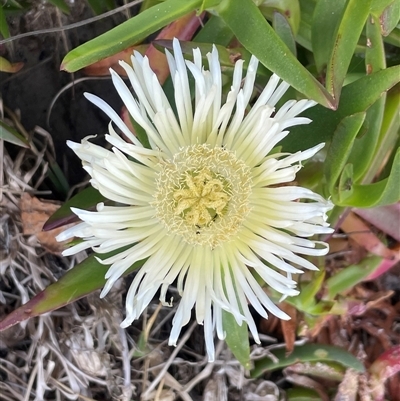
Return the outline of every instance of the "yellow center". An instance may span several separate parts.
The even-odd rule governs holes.
[[[232,238],[240,228],[244,219],[249,211],[249,197],[251,193],[251,187],[250,168],[242,161],[236,158],[234,153],[221,147],[212,147],[206,144],[186,147],[176,154],[173,159],[161,163],[160,170],[156,180],[157,189],[154,204],[157,216],[171,234],[177,234],[190,245],[206,245],[214,248]]]
[[[220,217],[229,200],[230,196],[226,192],[222,180],[218,178],[214,178],[212,172],[207,168],[203,168],[196,176],[186,173],[185,183],[187,188],[181,189],[177,189],[173,195],[173,197],[177,202],[175,209],[175,214],[180,215],[183,213],[184,218],[188,224],[201,227],[208,224],[219,215]]]

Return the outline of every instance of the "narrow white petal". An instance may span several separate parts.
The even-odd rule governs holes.
[[[138,146],[142,146],[140,142],[132,133],[122,120],[114,110],[104,101],[100,98],[96,96],[89,93],[84,93],[84,95],[88,100],[94,104],[104,112],[118,127],[127,137],[131,142]]]

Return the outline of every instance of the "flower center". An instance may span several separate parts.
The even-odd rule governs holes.
[[[182,215],[188,224],[201,227],[209,224],[212,220],[218,216],[222,216],[223,210],[229,201],[230,197],[223,185],[223,180],[219,178],[214,178],[212,173],[209,169],[205,167],[196,175],[192,173],[186,173],[185,182],[185,188],[178,189],[174,192],[173,197],[177,202],[175,209],[175,215]]]
[[[221,147],[214,148],[206,144],[189,146],[183,149],[170,160],[162,162],[160,171],[156,180],[157,188],[154,204],[159,220],[163,222],[169,232],[180,235],[187,242],[192,245],[207,245],[214,248],[231,238],[239,229],[249,210],[249,197],[251,193],[251,181],[250,168],[242,161],[236,158],[234,153]]]

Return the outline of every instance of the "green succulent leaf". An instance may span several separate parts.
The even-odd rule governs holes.
[[[272,371],[277,369],[286,367],[298,362],[325,362],[329,361],[336,362],[348,368],[351,368],[359,372],[365,371],[364,365],[355,357],[347,351],[339,347],[319,344],[306,344],[302,346],[296,347],[290,355],[286,357],[286,349],[271,350],[272,354],[277,358],[277,362],[268,357],[259,360],[255,362],[255,366],[251,373],[251,377],[258,377],[267,371]]]
[[[320,396],[315,390],[299,387],[292,387],[294,388],[289,388],[286,393],[287,395],[287,401],[321,401],[321,397]]]
[[[97,259],[99,256],[92,255],[70,270],[56,282],[50,285],[44,290],[38,294],[29,301],[8,315],[5,319],[0,322],[0,331],[4,330],[24,320],[52,311],[69,304],[103,287],[106,282],[105,275],[110,266],[101,264]],[[130,267],[123,275],[129,274],[143,265],[144,261],[139,261]],[[105,254],[101,255],[101,260],[106,258],[129,248],[127,247]]]
[[[354,142],[353,148],[348,160],[348,162],[353,164],[353,179],[355,183],[364,182],[363,178],[367,171],[375,154],[381,128],[384,112],[386,94],[385,94],[379,99],[367,110],[365,119],[359,135]]]
[[[324,272],[317,272],[313,277],[311,281],[305,285],[302,285],[301,290],[299,295],[295,297],[290,297],[290,301],[295,303],[300,309],[307,312],[309,307],[315,304],[315,298],[316,294],[320,291],[324,280],[325,274]]]
[[[326,82],[326,87],[329,93],[338,101],[347,72],[356,47],[364,26],[368,18],[371,0],[365,0],[360,8],[359,0],[348,0],[341,20],[335,34],[333,48],[330,56],[330,60],[327,67]]]
[[[277,34],[294,55],[296,55],[296,45],[292,30],[290,25],[286,17],[282,14],[276,11],[273,15],[273,28]]]
[[[158,5],[150,8],[109,31],[74,49],[66,55],[61,65],[61,69],[70,72],[74,72],[104,58],[115,54],[129,47],[142,40],[159,29],[198,8],[201,4],[201,0],[167,0]]]
[[[106,201],[106,198],[101,195],[98,190],[97,190],[91,186],[86,188],[73,197],[62,205],[46,222],[43,227],[43,231],[48,231],[72,222],[79,219],[71,212],[71,207],[74,207],[87,210],[93,208],[100,202]]]
[[[326,107],[332,108],[336,107],[331,97],[323,87],[299,61],[281,39],[269,24],[254,3],[250,0],[225,0],[216,10],[241,43],[250,53],[255,55],[266,67],[277,74],[297,90],[309,98],[313,99]],[[247,25],[242,21],[251,21],[251,30]]]
[[[342,171],[340,178],[337,192],[332,193],[332,197],[334,202],[337,206],[343,206],[347,198],[349,198],[353,193],[354,189],[353,184],[354,186],[354,179],[353,164],[346,164]]]
[[[382,95],[399,82],[400,78],[400,66],[395,66],[367,75],[345,86],[343,89],[339,106],[335,112],[318,105],[302,113],[313,121],[311,126],[306,125],[296,126],[291,128],[291,134],[282,141],[283,150],[291,152],[305,149],[330,140],[336,130],[338,125],[343,118],[357,113],[365,111],[379,99]]]
[[[389,35],[384,37],[384,42],[392,45],[398,47],[400,47],[400,27],[397,25],[390,33]]]
[[[365,184],[367,185],[357,184],[351,185],[351,189],[338,189],[348,193],[339,192],[339,199],[334,199],[335,203],[340,206],[347,206],[363,208],[368,208],[387,205],[395,203],[400,200],[400,149],[397,149],[396,155],[394,159],[389,177],[373,184]]]
[[[364,111],[350,116],[346,116],[339,124],[333,136],[331,144],[328,150],[325,165],[325,175],[329,192],[331,194],[335,193],[335,186],[347,161],[350,154],[356,137],[365,119],[366,114]]]
[[[312,48],[317,70],[320,73],[324,71],[327,66],[334,49],[335,40],[335,33],[344,12],[346,3],[346,0],[338,0],[334,1],[328,0],[319,0],[316,4],[314,13],[312,19],[311,33],[312,41]]]
[[[239,326],[234,317],[231,313],[222,310],[222,316],[223,328],[226,334],[225,341],[231,351],[238,361],[247,369],[251,369],[250,352],[249,338],[248,331],[248,327],[246,322],[244,322]]]
[[[295,35],[298,32],[301,18],[300,5],[298,0],[262,0],[258,1],[256,0],[255,4],[261,3],[259,8],[263,15],[267,17],[269,20],[273,20],[273,14],[276,13],[287,16],[287,21],[292,31]]]
[[[230,43],[234,36],[232,32],[222,19],[216,16],[211,16],[204,26],[195,37],[193,40],[196,42],[205,43],[212,43],[226,47]]]
[[[375,18],[375,22],[380,25],[382,36],[388,36],[397,25],[400,19],[400,2],[397,0],[373,0],[371,7],[371,13]]]
[[[313,15],[315,10],[316,2],[313,0],[299,0],[301,12],[301,17],[299,29],[296,36],[296,42],[306,49],[311,52],[313,51],[312,44],[312,25]]]
[[[372,255],[365,258],[358,264],[348,266],[326,280],[325,284],[328,291],[328,298],[333,299],[337,294],[342,293],[353,288],[357,284],[367,277],[378,267],[382,260],[382,257],[374,255]]]
[[[389,91],[386,98],[384,114],[378,142],[376,146],[374,157],[368,167],[368,171],[362,180],[367,183],[372,181],[376,176],[381,167],[384,160],[387,160],[388,155],[391,155],[395,150],[397,148],[396,143],[399,139],[400,125],[399,111],[400,97],[400,87],[398,86]]]
[[[5,38],[9,38],[10,36],[10,34],[7,21],[6,19],[5,10],[3,5],[0,5],[0,34]]]
[[[385,52],[383,40],[381,34],[381,29],[374,16],[371,14],[367,20],[366,27],[366,38],[367,44],[365,52],[365,59],[366,69],[369,74],[380,70],[386,68]]]

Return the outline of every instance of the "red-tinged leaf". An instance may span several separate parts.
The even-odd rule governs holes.
[[[379,265],[374,271],[365,278],[365,281],[368,281],[375,280],[382,275],[388,271],[398,263],[399,259],[393,258],[395,259],[383,259]],[[396,252],[399,253],[399,250]]]
[[[354,212],[368,222],[373,225],[386,234],[389,235],[395,239],[400,242],[400,232],[399,228],[400,214],[400,203],[395,203],[395,204],[367,209],[355,209]]]
[[[0,57],[0,71],[5,72],[11,73],[15,73],[19,71],[23,68],[24,64],[23,62],[11,63],[9,61],[2,57]]]
[[[126,76],[126,71],[120,66],[119,61],[124,61],[131,65],[131,57],[134,51],[137,51],[143,55],[146,55],[149,59],[150,65],[152,69],[156,74],[160,83],[163,84],[169,74],[169,70],[165,55],[159,51],[151,44],[142,44],[129,47],[113,55],[98,61],[84,68],[84,73],[91,76],[106,76],[110,75],[109,69],[111,68],[120,75]],[[190,40],[199,27],[201,20],[194,11],[176,20],[161,30],[155,39],[170,39],[177,38],[181,40]]]
[[[400,372],[400,345],[396,345],[383,353],[383,354],[379,356],[377,360],[370,366],[369,371],[371,375],[371,385],[370,387],[372,391],[374,401],[380,401],[384,399],[384,395],[385,389],[384,385],[386,380],[399,372]]]
[[[180,44],[183,53],[189,59],[191,58],[194,49],[200,49],[204,62],[207,62],[206,54],[212,51],[214,45],[218,51],[219,60],[222,70],[233,69],[237,60],[244,60],[243,67],[244,71],[246,71],[252,54],[242,47],[232,47],[228,49],[224,46],[207,43],[203,43],[191,41],[181,41]],[[173,44],[171,40],[157,40],[153,42],[156,47],[165,48],[169,50],[173,50]],[[258,71],[257,71],[259,75],[264,75],[268,74],[266,69],[264,69],[260,64]]]
[[[367,276],[378,268],[382,262],[382,257],[372,255],[364,258],[360,263],[348,266],[338,272],[330,277],[325,282],[325,286],[327,290],[327,298],[332,301],[338,293],[344,295],[344,294],[352,289],[357,284],[366,279]],[[361,306],[365,308],[365,304],[363,301]],[[354,305],[350,299],[348,303]]]
[[[285,302],[279,305],[279,306],[282,311],[286,313],[290,316],[290,320],[280,320],[283,335],[285,343],[287,353],[290,354],[293,350],[296,337],[296,330],[298,322],[297,321],[297,312],[295,307]]]
[[[201,18],[198,17],[195,12],[193,12],[176,20],[167,26],[157,35],[156,40],[163,39],[171,39],[176,38],[182,41],[191,40],[194,34],[200,26]],[[160,83],[163,84],[169,75],[169,68],[165,54],[160,52],[152,45],[150,45],[146,52],[147,57],[149,58],[150,66],[157,76]]]
[[[105,276],[109,266],[101,264],[94,255],[92,255],[70,270],[59,280],[49,286],[29,301],[8,315],[5,319],[0,322],[0,332],[30,318],[58,309],[75,301],[103,287],[106,281]],[[123,274],[126,275],[139,268],[145,261],[139,261],[132,266]],[[122,250],[120,249],[101,256],[102,258],[111,256]]]
[[[83,71],[84,74],[90,76],[110,76],[110,68],[117,72],[120,76],[126,76],[126,71],[120,66],[119,61],[124,61],[131,65],[131,57],[134,51],[138,51],[139,53],[144,54],[149,45],[145,44],[146,45],[139,45],[131,46],[113,55],[100,60],[84,68]]]
[[[373,0],[371,7],[371,13],[379,23],[382,35],[387,36],[395,29],[399,22],[400,8],[400,2],[397,0]]]
[[[343,221],[340,227],[342,231],[348,234],[351,238],[353,240],[368,251],[375,255],[377,255],[390,260],[395,259],[399,260],[400,258],[399,252],[390,249],[380,240],[378,236],[373,233],[368,225],[354,214],[353,212],[350,212]]]
[[[65,225],[74,222],[79,221],[76,215],[71,212],[71,207],[74,207],[87,210],[95,207],[98,203],[106,200],[97,190],[92,187],[88,187],[73,197],[62,205],[46,222],[43,226],[43,231],[48,231]]]

